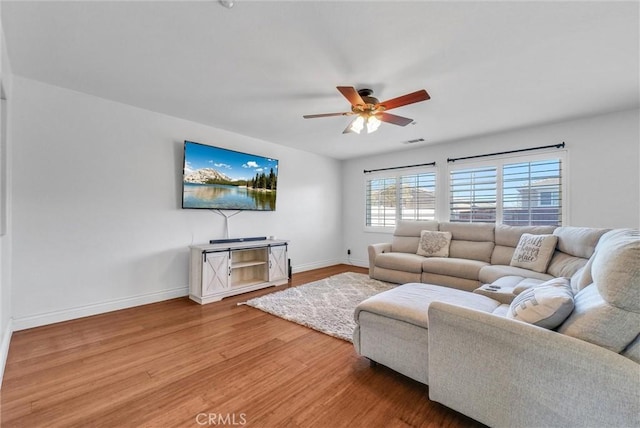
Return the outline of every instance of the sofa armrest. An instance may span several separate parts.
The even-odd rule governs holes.
[[[490,426],[530,427],[535,426],[640,426],[640,365],[625,357],[595,345],[552,331],[494,315],[434,301],[428,310],[429,328],[429,398]]]
[[[375,264],[375,260],[378,254],[391,251],[391,243],[380,243],[378,244],[372,244],[368,246],[369,264],[369,276],[373,278],[373,271]]]

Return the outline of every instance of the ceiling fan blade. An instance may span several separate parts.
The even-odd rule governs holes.
[[[342,116],[351,115],[354,113],[350,112],[341,112],[339,113],[333,113],[321,114],[303,115],[303,118],[307,119],[314,118],[328,117],[337,116]]]
[[[413,120],[405,117],[395,115],[384,112],[376,114],[377,118],[384,122],[390,123],[396,125],[405,126],[413,122]]]
[[[387,110],[418,102],[424,101],[430,99],[429,94],[424,89],[418,91],[395,98],[385,101],[379,103],[376,107],[383,106]]]
[[[360,105],[364,105],[365,103],[354,87],[338,86],[337,88],[348,101],[354,106]]]

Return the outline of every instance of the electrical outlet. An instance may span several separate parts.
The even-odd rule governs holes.
[[[347,255],[351,255],[351,251],[349,248],[347,251]]]

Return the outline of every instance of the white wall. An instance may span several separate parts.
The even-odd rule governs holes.
[[[557,144],[565,141],[567,150],[568,170],[569,215],[567,225],[593,227],[640,227],[640,110],[632,110],[503,133],[424,147],[376,156],[345,161],[342,167],[344,184],[343,191],[343,216],[344,228],[343,255],[348,248],[352,250],[351,263],[363,266],[368,266],[367,245],[378,242],[391,242],[390,234],[364,232],[364,170],[432,162],[436,161],[438,170],[438,181],[441,185],[447,181],[447,158],[452,158]],[[448,201],[438,200],[442,204]]]
[[[568,150],[569,225],[605,227],[640,227],[640,165],[638,110],[617,113],[341,162],[267,142],[14,76],[12,102],[12,234],[12,312],[15,328],[19,329],[187,294],[187,245],[224,236],[224,219],[210,211],[180,210],[180,187],[183,140],[187,139],[280,159],[278,209],[275,213],[244,212],[230,219],[231,236],[277,235],[291,240],[290,255],[296,272],[346,261],[346,248],[352,249],[351,264],[367,265],[366,245],[390,240],[388,234],[364,233],[364,170],[434,161],[438,162],[440,183],[446,179],[446,158],[566,142]],[[3,272],[7,255],[2,252]]]
[[[290,239],[290,257],[295,271],[335,264],[340,253],[341,211],[340,163],[335,160],[76,92],[14,76],[13,85],[13,246],[13,313],[15,330],[186,294],[188,281],[188,245],[224,237],[224,218],[209,210],[184,210],[180,209],[183,147],[184,139],[280,159],[277,212],[243,212],[229,219],[231,236],[274,236]]]

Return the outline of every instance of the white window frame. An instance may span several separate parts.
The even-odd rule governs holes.
[[[568,195],[569,191],[568,185],[569,167],[567,160],[567,150],[553,150],[524,155],[507,155],[491,157],[490,159],[471,159],[458,161],[448,164],[447,173],[446,175],[448,180],[446,186],[440,186],[442,190],[446,193],[446,198],[447,204],[445,221],[450,221],[451,215],[450,205],[451,189],[451,172],[459,170],[466,169],[489,167],[496,166],[496,224],[502,224],[503,214],[503,206],[502,202],[503,192],[503,181],[502,176],[503,170],[503,166],[507,164],[533,162],[554,159],[559,159],[561,163],[561,174],[562,178],[561,183],[561,225],[568,225],[569,213]]]
[[[436,165],[427,167],[410,168],[404,168],[393,171],[379,171],[366,174],[363,181],[364,195],[364,212],[363,220],[365,232],[384,233],[393,233],[396,226],[369,226],[366,224],[367,218],[367,183],[372,180],[379,179],[385,179],[394,178],[398,184],[400,177],[421,174],[434,174],[434,219],[438,219],[438,207],[439,203],[438,192],[438,183],[439,179]],[[401,220],[400,213],[401,206],[400,202],[401,186],[397,186],[396,191],[396,212],[395,223]]]

